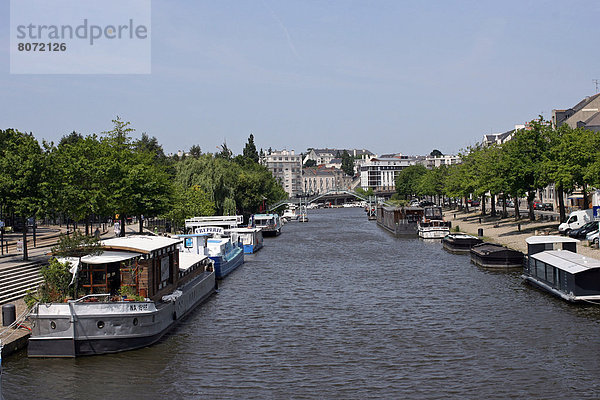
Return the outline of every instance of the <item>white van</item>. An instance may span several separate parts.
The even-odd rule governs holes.
[[[589,222],[593,220],[593,209],[588,209],[586,210],[579,210],[571,212],[566,222],[560,224],[558,228],[560,234],[568,234],[569,231],[579,228]]]

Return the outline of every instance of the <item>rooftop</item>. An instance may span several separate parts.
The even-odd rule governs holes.
[[[554,250],[538,253],[531,256],[531,257],[550,265],[573,274],[581,272],[594,268],[600,268],[600,260],[584,256],[570,251],[562,250]]]
[[[181,242],[181,240],[162,236],[131,235],[131,236],[113,238],[101,241],[101,245],[105,248],[115,250],[135,251],[146,254]]]

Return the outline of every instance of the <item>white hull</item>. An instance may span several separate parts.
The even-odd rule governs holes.
[[[418,233],[420,238],[427,239],[442,239],[451,232],[448,227],[427,227],[425,228],[419,227]]]

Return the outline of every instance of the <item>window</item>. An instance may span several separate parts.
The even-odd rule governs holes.
[[[555,282],[554,278],[555,274],[555,268],[551,266],[547,266],[546,271],[546,279],[549,283],[554,284]]]
[[[545,263],[538,260],[536,260],[536,276],[541,279],[546,280],[546,275],[545,271],[546,267]]]

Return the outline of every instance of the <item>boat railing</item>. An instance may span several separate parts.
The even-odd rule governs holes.
[[[69,303],[76,303],[84,301],[86,299],[91,298],[108,297],[112,296],[109,294],[90,294],[74,300],[68,300]]]

